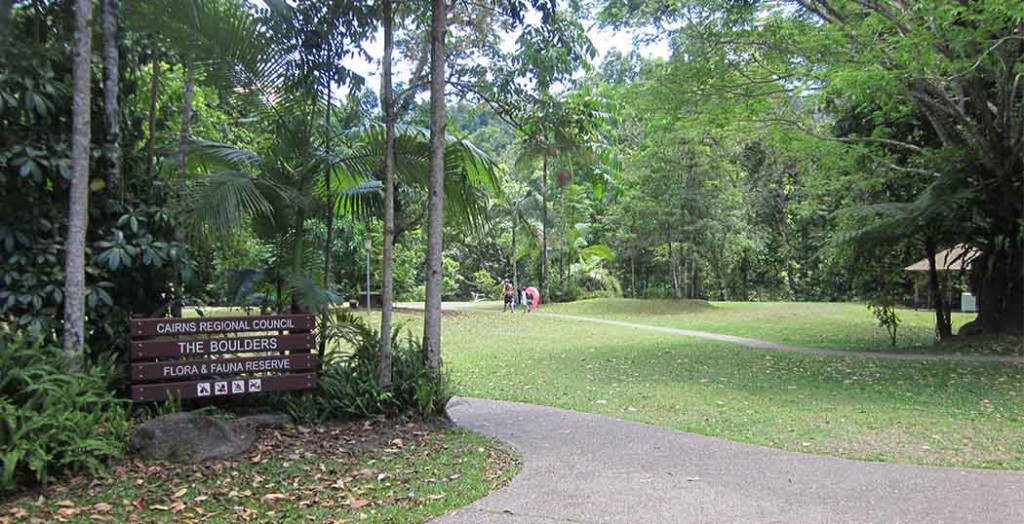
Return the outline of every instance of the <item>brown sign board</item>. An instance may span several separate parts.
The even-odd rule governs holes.
[[[315,337],[311,332],[302,334],[272,335],[245,337],[230,337],[199,339],[134,341],[130,342],[130,360],[161,358],[184,358],[199,356],[264,351],[277,351],[297,349],[309,349],[315,346]]]
[[[315,316],[310,313],[300,315],[284,315],[225,317],[166,318],[131,319],[130,324],[130,337],[181,336],[201,334],[234,333],[238,332],[309,331],[315,326]]]
[[[314,389],[320,361],[310,350],[316,346],[315,327],[316,319],[314,314],[232,317],[168,318],[146,318],[129,320],[131,397],[134,402],[162,401],[169,399],[197,399],[226,397],[271,391]]]
[[[134,402],[164,401],[170,398],[183,399],[230,397],[239,395],[272,391],[297,390],[314,388],[316,384],[316,373],[304,373],[302,374],[289,374],[254,377],[240,377],[209,379],[205,380],[138,385],[131,386],[131,397]]]
[[[145,382],[175,380],[194,379],[209,376],[223,376],[253,373],[286,372],[315,369],[319,363],[316,355],[306,354],[262,356],[230,359],[211,359],[146,363],[135,363],[130,365],[132,382]]]

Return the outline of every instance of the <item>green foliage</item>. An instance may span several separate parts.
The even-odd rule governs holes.
[[[0,437],[0,455],[3,465],[0,471],[0,492],[37,482],[46,483],[56,475],[86,471],[92,473],[100,473],[108,460],[121,455],[129,427],[126,405],[109,387],[114,367],[110,365],[91,365],[79,373],[69,373],[66,361],[58,348],[36,342],[31,344],[23,336],[0,332]]]
[[[55,5],[44,8],[17,10],[11,29],[22,48],[0,47],[0,128],[5,129],[0,138],[0,323],[50,341],[57,339],[63,303],[64,265],[64,241],[70,172],[68,154],[71,97],[68,82],[70,64],[64,40],[43,38],[34,27],[60,26],[68,12]],[[146,180],[136,147],[141,137],[139,122],[127,118],[121,132],[124,149],[122,178],[115,181],[106,176],[109,152],[95,139],[92,151],[89,216],[86,249],[86,342],[92,353],[122,352],[128,317],[134,313],[158,314],[168,303],[177,274],[187,275],[192,265],[183,244],[174,238],[179,222],[169,203],[174,191],[159,180]],[[136,51],[122,54],[124,84],[133,86],[131,74],[139,59]],[[102,97],[93,96],[92,122],[104,122]],[[102,78],[95,74],[93,91],[101,91]],[[109,183],[117,183],[116,192]]]
[[[901,321],[895,310],[895,304],[890,301],[873,301],[867,305],[868,309],[872,311],[878,321],[879,327],[883,327],[888,331],[892,346],[897,346],[897,331]]]
[[[410,414],[420,416],[433,416],[444,412],[444,407],[451,396],[451,386],[446,376],[434,378],[423,361],[420,344],[410,332],[402,333],[401,326],[396,326],[393,337],[393,388],[385,390],[378,385],[380,340],[379,332],[366,324],[362,317],[342,313],[333,315],[327,331],[328,347],[332,349],[325,359],[316,390],[298,395],[281,396],[279,400],[284,409],[296,420],[302,423],[321,423],[329,420],[362,417],[383,414]]]

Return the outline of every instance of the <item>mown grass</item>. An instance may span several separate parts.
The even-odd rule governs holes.
[[[863,303],[813,303],[791,302],[762,303],[746,302],[715,302],[675,300],[595,299],[571,303],[547,305],[543,311],[611,319],[658,326],[698,330],[761,339],[795,346],[875,351],[999,354],[1024,354],[1024,345],[1019,337],[961,341],[939,345],[934,345],[934,317],[932,312],[901,309],[897,312],[901,321],[897,334],[897,345],[893,346],[885,329],[879,326],[877,320]],[[954,313],[952,317],[954,330],[974,318],[974,314]]]
[[[10,501],[0,506],[0,522],[256,522],[338,522],[403,523],[423,522],[474,501],[510,479],[518,468],[515,457],[488,439],[466,431],[448,429],[432,433],[418,442],[403,442],[402,446],[346,456],[320,456],[298,449],[269,456],[254,453],[241,460],[189,466],[131,463],[116,469],[109,478],[83,479]]]
[[[898,361],[851,357],[823,357],[758,351],[712,341],[533,315],[477,311],[444,315],[444,361],[461,395],[510,400],[604,414],[739,441],[796,451],[878,461],[1000,469],[1024,469],[1024,366],[1006,365]],[[412,329],[418,329],[420,315],[402,315]]]

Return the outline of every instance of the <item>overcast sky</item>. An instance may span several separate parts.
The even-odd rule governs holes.
[[[619,31],[593,27],[587,32],[598,53],[594,61],[596,65],[601,63],[608,52],[614,49],[626,54],[635,48],[633,39],[635,32],[631,31]],[[383,37],[382,31],[378,31],[375,40],[365,43],[364,47],[372,57],[371,62],[357,57],[350,58],[344,63],[348,68],[364,77],[369,88],[375,91],[379,91],[380,81],[380,68],[379,61],[383,51],[381,41]],[[642,56],[667,58],[671,53],[667,41],[662,39],[657,42],[649,44],[642,44],[638,49]],[[397,61],[394,67],[396,77],[403,78],[409,74],[409,69]],[[515,35],[509,35],[506,39],[510,51],[514,50]]]

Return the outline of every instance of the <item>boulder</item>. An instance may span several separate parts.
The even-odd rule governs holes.
[[[183,412],[156,417],[137,427],[129,439],[129,449],[135,454],[143,458],[181,463],[192,463],[210,459],[223,459],[236,456],[248,450],[255,440],[257,427],[277,427],[291,422],[285,415],[260,415],[233,420],[225,420],[195,413]]]

